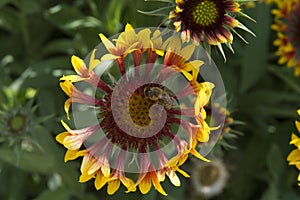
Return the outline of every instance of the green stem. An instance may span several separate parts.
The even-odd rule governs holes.
[[[19,13],[20,29],[22,35],[22,39],[24,44],[26,56],[25,57],[25,62],[26,64],[30,64],[30,62],[32,54],[31,41],[28,26],[28,22],[26,14],[24,11],[23,7],[22,9],[22,4],[20,1],[16,1],[15,4],[18,9],[19,9]]]
[[[290,75],[286,73],[282,73],[284,72],[282,71],[277,70],[280,68],[277,66],[272,66],[268,68],[269,71],[282,80],[290,87],[296,92],[299,94],[300,94],[300,89],[299,84],[295,81],[294,77],[288,76]]]

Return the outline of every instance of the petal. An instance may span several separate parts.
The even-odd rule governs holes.
[[[136,187],[134,181],[129,178],[125,177],[126,178],[122,178],[121,181],[122,183],[127,189],[126,193],[130,192],[134,192],[136,191]]]
[[[151,182],[149,172],[148,172],[146,176],[144,178],[139,184],[139,188],[142,194],[144,194],[148,193],[151,187]]]
[[[175,29],[177,32],[181,31],[181,29],[182,21],[175,21],[173,24],[175,28]]]
[[[115,49],[116,48],[114,44],[107,38],[101,33],[100,32],[99,36],[102,42],[105,46],[108,51],[109,51],[110,53],[111,49]]]
[[[100,190],[109,180],[109,178],[104,176],[103,175],[100,171],[98,173],[97,171],[96,177],[94,183],[95,188],[98,190]]]
[[[204,61],[200,60],[192,60],[194,61],[190,61],[186,64],[190,65],[187,67],[193,71],[197,72],[198,75],[199,69],[204,63]]]
[[[66,137],[67,136],[71,134],[68,132],[63,132],[59,134],[55,137],[56,141],[60,143],[61,144],[63,144],[63,142]]]
[[[83,141],[79,135],[69,135],[64,139],[63,144],[66,148],[71,150],[75,150],[80,148],[83,142]]]
[[[151,39],[151,40],[153,44],[153,48],[160,48],[162,44],[162,39],[160,30],[156,30],[153,34],[152,38]]]
[[[91,166],[89,168],[87,173],[90,174],[92,174],[101,168],[102,166],[101,162],[97,161],[95,162],[93,162]],[[107,175],[106,177],[108,177]]]
[[[191,149],[190,152],[191,154],[200,159],[206,162],[210,162],[211,161],[207,159],[198,153],[195,149]]]
[[[156,172],[151,172],[152,174],[152,182],[156,190],[165,196],[167,196],[166,192],[165,192],[160,183],[157,176]]]
[[[89,72],[93,70],[96,66],[100,64],[100,60],[99,59],[95,59],[95,55],[96,49],[94,49],[90,57],[89,66]]]
[[[62,120],[60,121],[63,126],[68,132],[72,132],[71,128]]]
[[[127,23],[125,27],[125,31],[134,30],[131,24]]]
[[[110,168],[108,162],[107,164],[103,164],[101,168],[101,170],[103,174],[105,177],[109,177],[110,173]]]
[[[178,168],[177,171],[185,177],[188,178],[190,177],[190,175],[184,171]]]
[[[207,124],[208,123],[204,123],[202,126],[204,127],[198,129],[198,132],[196,136],[198,140],[198,141],[203,142],[208,142],[209,140],[209,136],[210,130]]]
[[[189,81],[193,80],[193,75],[184,70],[181,70],[181,71],[183,74],[188,80]]]
[[[158,54],[159,56],[163,56],[164,54],[164,50],[160,50],[156,49],[155,51],[157,55]]]
[[[80,175],[82,176],[79,177],[79,182],[81,183],[86,182],[93,178],[94,178],[95,174],[87,175],[89,174],[84,173]]]
[[[78,151],[78,149],[76,150],[67,150],[67,151],[64,158],[64,162],[66,162],[70,160],[73,160],[81,156],[84,156],[86,154],[86,150],[84,150]]]
[[[182,31],[181,35],[181,39],[185,42],[189,42],[190,40],[190,30],[186,30]]]
[[[140,43],[140,47],[144,49],[151,48],[151,44],[150,37],[151,32],[150,29],[144,29],[140,31],[137,35],[138,40],[141,44]]]
[[[70,97],[71,97],[74,87],[72,83],[69,81],[63,81],[65,82],[60,82],[60,86],[67,96],[68,95]]]
[[[73,67],[77,74],[81,75],[81,72],[84,70],[86,70],[86,66],[83,60],[78,57],[74,55],[71,58],[71,62]]]
[[[180,166],[184,164],[188,158],[189,155],[188,152],[184,152],[186,153],[181,156],[180,157],[178,161],[178,164],[176,165]]]
[[[159,183],[160,182],[163,182],[165,179],[165,170],[159,170],[157,174],[158,178]]]
[[[287,158],[287,162],[288,160],[289,162],[294,161],[292,162],[300,160],[300,150],[298,149],[296,149],[291,152],[290,153]]]
[[[191,44],[186,46],[180,51],[179,55],[185,59],[185,60],[189,60],[194,52],[195,46],[194,44]]]
[[[174,53],[174,54],[182,56],[180,53],[181,45],[181,41],[179,37],[177,36],[173,36],[175,37],[171,37],[170,40],[166,40],[163,46],[165,46],[166,43],[168,46],[167,51],[170,52]]]
[[[167,174],[170,180],[173,185],[179,187],[181,183],[180,180],[176,174],[173,170],[170,170],[168,174],[168,171]]]
[[[294,144],[298,142],[297,141],[299,140],[299,137],[295,134],[293,133],[291,137],[291,139],[290,144]]]
[[[69,111],[71,103],[71,98],[70,98],[66,100],[64,105],[64,109],[67,116],[67,119],[70,120]]]
[[[128,23],[125,27],[125,31],[120,34],[117,40],[117,44],[116,45],[117,47],[121,47],[125,45],[126,48],[127,46],[133,44],[135,41],[136,43],[137,35],[134,30],[132,26],[129,24]]]
[[[300,132],[300,122],[299,121],[295,121],[296,129],[297,127],[298,132]]]
[[[118,179],[114,180],[108,182],[107,193],[110,195],[114,194],[119,188],[120,186],[120,180]]]
[[[101,61],[109,60],[113,60],[118,58],[122,58],[119,56],[118,56],[111,54],[106,54],[101,57]]]
[[[194,105],[195,112],[195,116],[198,116],[202,107],[203,103],[202,98],[197,97]]]
[[[68,81],[73,82],[71,83],[78,82],[84,80],[86,80],[86,78],[83,78],[77,75],[67,75],[69,76],[64,76],[58,80],[63,81]]]
[[[89,153],[87,153],[83,158],[80,169],[81,172],[86,174],[88,175],[93,174],[95,173],[87,173],[89,172],[89,168],[96,162],[95,158]]]

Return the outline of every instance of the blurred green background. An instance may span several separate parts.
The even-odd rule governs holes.
[[[152,189],[148,195],[142,195],[138,192],[125,195],[123,187],[113,196],[106,196],[106,188],[96,192],[91,181],[83,184],[78,183],[80,160],[64,163],[63,158],[65,151],[53,138],[64,130],[59,121],[66,118],[63,107],[66,96],[59,87],[59,77],[73,72],[69,57],[74,54],[83,58],[100,42],[99,33],[111,36],[123,30],[126,23],[130,23],[135,27],[159,26],[165,18],[142,15],[136,10],[149,11],[169,4],[158,2],[145,2],[141,0],[71,0],[67,1],[43,0],[0,0],[0,127],[0,200],[11,200],[33,199],[42,200],[54,199],[58,200],[77,199],[93,200],[98,199],[115,200],[120,199],[143,200],[179,200],[188,199],[190,180],[181,176],[182,186],[178,188],[174,187],[167,181],[163,185],[169,195],[165,198]],[[233,119],[245,122],[245,125],[232,127],[245,134],[230,142],[236,146],[235,150],[224,151],[222,158],[229,172],[229,180],[222,194],[211,199],[218,200],[257,200],[300,200],[300,189],[297,185],[297,171],[294,166],[289,167],[286,161],[286,157],[293,147],[289,145],[290,135],[295,130],[294,121],[297,117],[296,110],[300,108],[300,78],[293,76],[293,70],[277,65],[277,58],[273,55],[276,50],[271,44],[277,35],[270,29],[273,20],[269,5],[258,3],[253,9],[244,7],[244,12],[253,17],[257,22],[252,22],[242,17],[238,18],[255,33],[256,37],[241,33],[248,40],[249,44],[245,44],[235,35],[234,43],[235,55],[226,50],[227,60],[225,64],[219,52],[213,52],[213,58],[222,74],[228,97]]]

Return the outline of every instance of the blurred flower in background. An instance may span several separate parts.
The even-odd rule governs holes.
[[[210,125],[212,127],[217,127],[221,125],[223,125],[219,128],[221,129],[221,134],[218,134],[217,130],[211,130],[210,136],[212,144],[216,143],[211,153],[212,154],[217,157],[223,156],[224,152],[224,151],[228,150],[237,149],[237,147],[233,144],[234,140],[237,140],[239,136],[243,136],[243,133],[235,129],[237,125],[245,125],[245,123],[237,120],[232,117],[232,113],[228,110],[230,109],[222,106],[218,103],[213,103],[213,104],[206,107],[207,115],[207,121]],[[229,108],[230,106],[230,102],[228,106]],[[224,120],[224,123],[221,122]],[[211,112],[213,111],[214,113]]]
[[[291,139],[290,144],[293,144],[296,148],[288,155],[287,160],[289,163],[289,165],[295,165],[299,171],[300,169],[300,138],[296,135],[298,134],[293,133]],[[300,123],[299,121],[295,121],[295,124],[298,131],[299,134],[300,132]],[[300,181],[300,172],[297,179],[298,181],[299,183]],[[299,116],[300,116],[300,109],[297,111]],[[300,183],[297,184],[300,186]]]
[[[224,189],[226,187],[229,176],[229,174],[227,170],[226,165],[222,160],[218,159],[212,159],[211,162],[205,162],[197,163],[193,162],[192,166],[191,177],[191,188],[189,192],[190,192],[191,200],[206,199],[210,199],[220,194]]]
[[[34,103],[34,98],[36,91],[31,88],[23,92],[25,99],[21,96],[22,92],[17,92],[11,88],[8,87],[3,89],[6,96],[6,102],[1,102],[0,107],[0,143],[2,146],[11,147],[15,149],[17,154],[21,154],[20,150],[31,151],[38,149],[36,148],[41,148],[36,141],[32,138],[33,127],[40,123],[39,119],[35,117],[35,112],[37,107]]]
[[[273,43],[277,48],[276,54],[279,58],[278,63],[283,64],[290,68],[294,68],[294,72],[295,76],[300,76],[300,42],[299,38],[300,32],[300,7],[299,0],[274,0],[270,2],[273,3],[277,6],[272,10],[272,14],[276,17],[274,17],[274,24],[272,25],[272,29],[277,32],[277,38]]]
[[[210,129],[205,120],[206,114],[204,107],[210,99],[214,85],[207,82],[198,83],[199,68],[203,64],[203,60],[194,60],[193,54],[196,46],[190,43],[183,44],[179,36],[170,34],[170,31],[154,30],[147,28],[137,31],[128,23],[124,31],[113,39],[106,38],[103,34],[99,35],[103,42],[89,56],[88,63],[73,55],[71,61],[77,75],[62,76],[60,86],[69,97],[65,104],[65,108],[68,118],[71,104],[76,125],[80,120],[93,117],[84,117],[81,106],[78,111],[80,118],[76,118],[76,109],[73,104],[88,105],[88,109],[94,108],[95,114],[95,124],[79,129],[71,129],[63,120],[62,123],[66,131],[57,135],[56,140],[68,149],[65,155],[65,161],[72,160],[83,155],[80,182],[86,182],[94,178],[94,187],[98,190],[107,184],[107,193],[111,195],[117,191],[122,183],[126,187],[128,192],[135,192],[137,186],[143,195],[148,193],[153,185],[155,189],[163,195],[167,195],[161,185],[167,175],[174,186],[180,186],[180,181],[177,172],[186,177],[190,176],[179,168],[187,159],[190,154],[202,160],[209,161],[198,153],[197,144],[208,142]],[[85,122],[80,126],[86,126],[90,123]],[[138,177],[132,176],[132,173],[137,173]]]

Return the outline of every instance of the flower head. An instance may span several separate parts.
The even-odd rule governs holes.
[[[34,96],[36,92],[34,89],[30,88],[25,91],[25,96],[29,95],[31,99],[22,99],[18,97],[24,91],[16,91],[11,88],[7,87],[7,88],[3,87],[3,91],[7,100],[0,103],[0,144],[4,141],[5,145],[11,146],[16,145],[23,147],[30,151],[35,150],[36,147],[40,148],[39,144],[31,137],[33,130],[40,123],[36,119],[35,112],[38,107],[34,105]],[[20,149],[18,150],[24,150]]]
[[[289,165],[295,165],[299,171],[300,169],[300,139],[294,132],[291,137],[290,145],[291,144],[293,144],[296,148],[288,155],[287,160],[289,163]],[[299,121],[295,121],[295,124],[298,131],[300,134],[300,123]],[[300,182],[300,172],[297,181]],[[297,111],[299,116],[300,116],[300,109]],[[300,183],[297,184],[300,186]]]
[[[127,188],[127,192],[134,192],[138,188],[144,194],[148,192],[152,186],[163,195],[167,195],[161,184],[167,176],[175,186],[180,186],[180,181],[178,173],[188,178],[187,173],[180,169],[190,154],[207,161],[196,149],[198,143],[208,141],[210,129],[205,121],[206,115],[203,107],[208,103],[214,87],[211,83],[198,83],[196,78],[203,61],[193,59],[192,55],[195,47],[192,43],[184,45],[179,36],[175,35],[164,34],[159,30],[143,29],[136,31],[128,23],[124,31],[112,41],[100,33],[100,37],[107,51],[104,55],[99,48],[94,49],[86,62],[75,56],[70,59],[77,74],[62,77],[60,85],[68,97],[65,104],[65,110],[68,116],[72,107],[73,116],[77,129],[72,129],[62,120],[62,124],[67,130],[57,136],[56,140],[66,148],[65,161],[72,160],[82,156],[80,183],[94,179],[95,189],[100,189],[107,184],[107,194],[114,194],[119,188],[121,184]],[[131,176],[132,172],[138,174],[136,180]],[[193,87],[202,84],[207,84],[209,87]]]
[[[227,183],[228,177],[228,172],[226,168],[226,165],[222,160],[218,159],[212,159],[211,162],[207,163],[203,162],[199,164],[194,164],[193,169],[191,172],[192,178],[192,187],[193,191],[195,191],[192,195],[194,198],[191,199],[201,199],[203,198],[208,199],[217,195],[220,194],[225,187]]]
[[[232,149],[236,149],[236,147],[232,144],[234,140],[238,138],[239,136],[243,135],[243,133],[239,131],[234,129],[234,126],[239,125],[244,125],[244,122],[240,121],[237,120],[232,117],[232,113],[230,112],[228,108],[221,104],[216,102],[212,104],[205,107],[205,109],[207,113],[207,119],[206,119],[209,123],[211,127],[216,127],[220,126],[219,129],[213,130],[211,130],[210,135],[210,142],[204,145],[210,145],[210,143],[214,145],[215,145],[212,153],[216,156],[220,156],[223,155],[223,151],[226,150]]]
[[[286,65],[288,67],[293,67],[295,76],[300,76],[300,42],[299,38],[300,30],[300,7],[299,0],[274,0],[273,2],[276,4],[277,8],[273,9],[272,12],[275,17],[275,22],[272,26],[273,30],[277,31],[277,38],[273,44],[278,47],[276,54],[279,58],[278,63]]]
[[[189,41],[191,37],[195,43],[199,43],[203,44],[206,49],[210,53],[210,46],[217,46],[222,54],[226,61],[226,58],[222,48],[221,44],[225,43],[233,52],[231,45],[233,41],[233,37],[232,32],[236,33],[240,37],[244,40],[235,30],[235,28],[240,28],[254,35],[251,31],[234,17],[234,16],[238,14],[251,18],[241,12],[241,9],[239,3],[232,0],[176,0],[176,6],[174,10],[170,13],[169,18],[173,23],[177,32],[181,31],[182,40]]]

